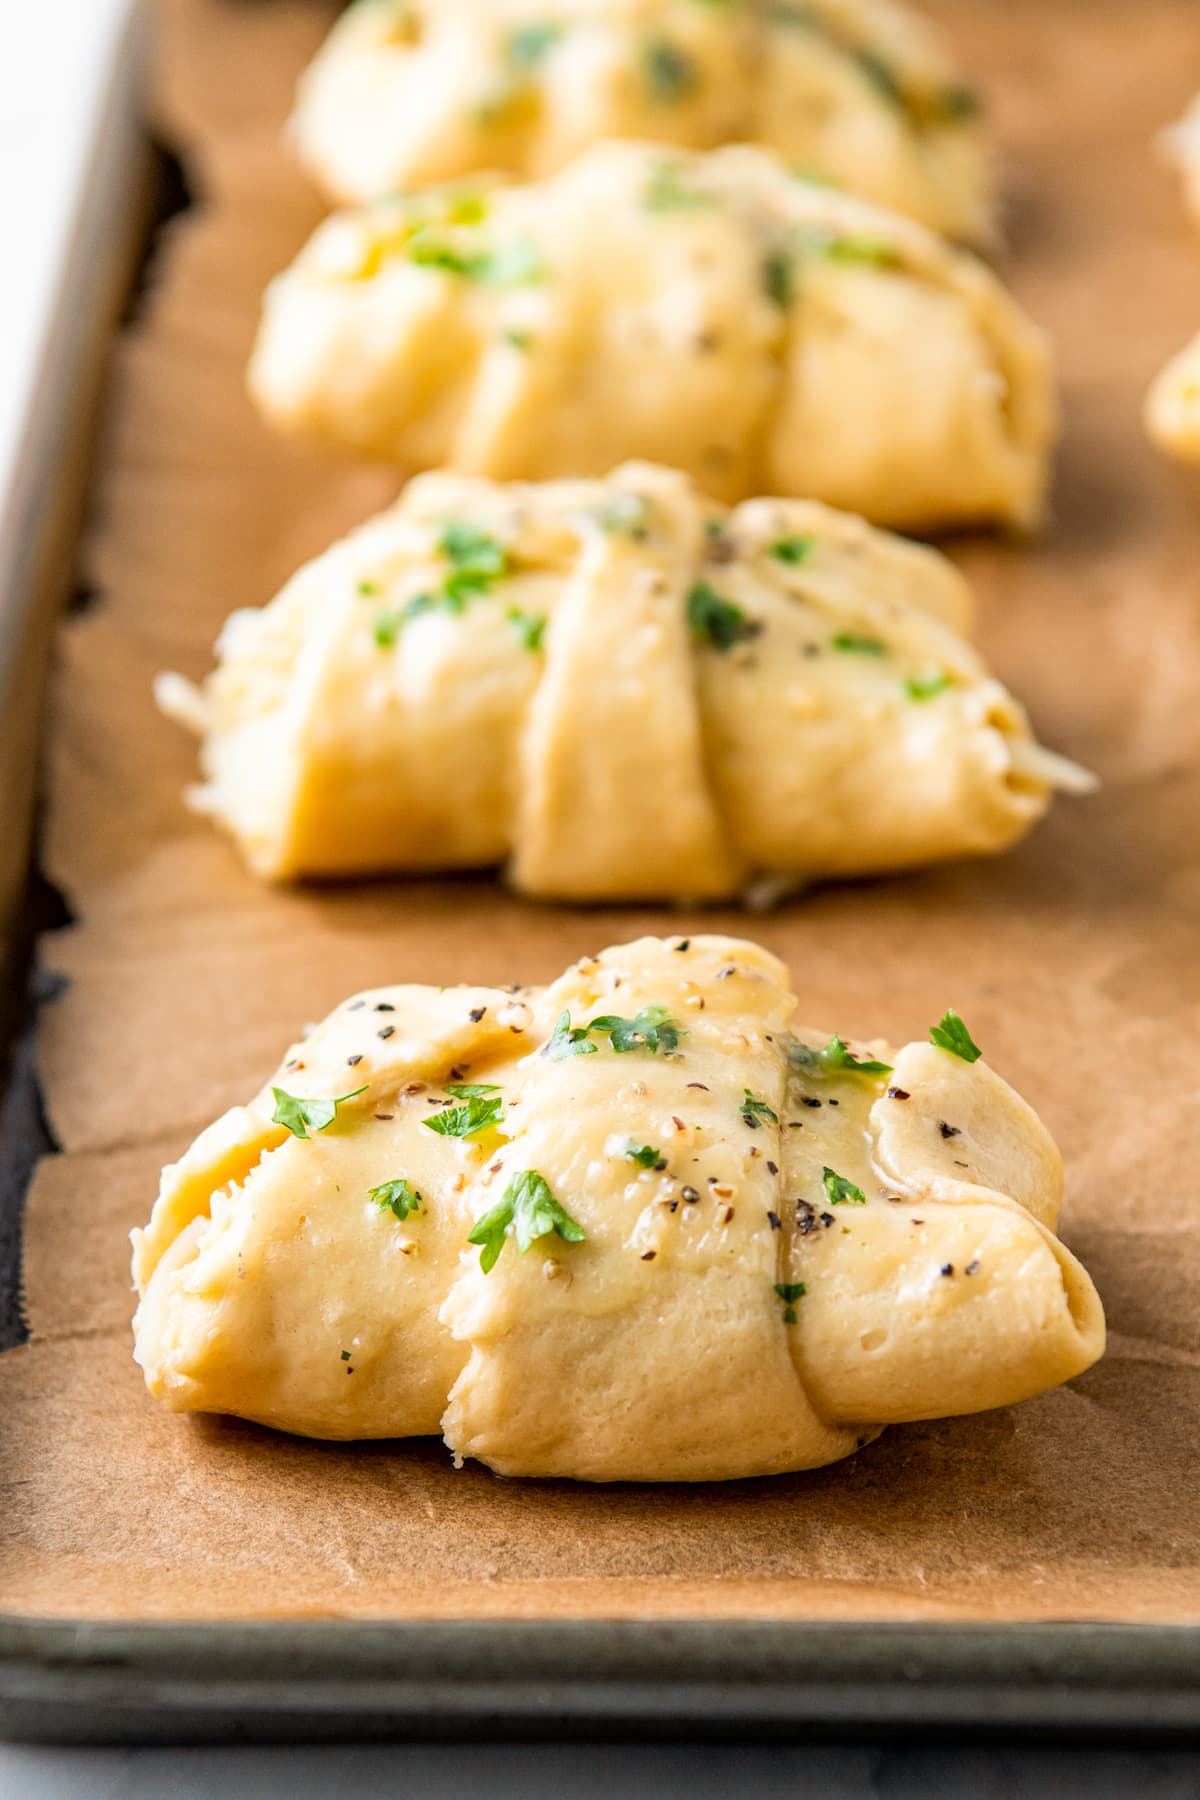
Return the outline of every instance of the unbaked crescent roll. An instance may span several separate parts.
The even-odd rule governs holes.
[[[270,285],[248,379],[257,402],[272,422],[415,467],[443,466],[504,479],[595,475],[634,455],[681,467],[725,501],[763,492],[810,495],[888,524],[922,527],[994,520],[1029,527],[1041,516],[1056,415],[1047,351],[1040,335],[986,267],[912,222],[800,179],[769,153],[744,146],[695,155],[632,142],[597,145],[546,182],[524,187],[491,182],[420,192],[326,220],[291,267]]]
[[[805,5],[730,0],[538,0],[375,0],[349,8],[302,80],[292,130],[303,161],[324,189],[339,201],[362,202],[401,188],[454,180],[488,167],[534,178],[552,173],[589,145],[607,138],[639,138],[696,150],[749,140],[880,205],[892,207],[952,236],[978,241],[992,236],[992,179],[978,103],[923,20],[885,0],[809,0]]]
[[[136,1355],[152,1393],[176,1410],[233,1413],[290,1431],[339,1440],[442,1433],[456,1458],[473,1457],[504,1473],[606,1480],[709,1480],[816,1467],[848,1454],[890,1423],[1005,1406],[1081,1373],[1103,1352],[1104,1315],[1089,1277],[1053,1234],[1061,1195],[1061,1159],[1038,1117],[985,1063],[957,1014],[899,1053],[799,1025],[785,967],[753,943],[708,937],[639,940],[584,960],[546,989],[392,987],[354,997],[291,1050],[268,1088],[212,1125],[164,1176],[148,1228],[134,1233]]]
[[[1045,812],[1054,786],[1087,787],[1089,776],[1034,744],[1024,714],[959,634],[968,599],[960,577],[942,557],[811,502],[754,500],[728,513],[671,470],[628,464],[606,481],[506,487],[471,478],[431,474],[411,484],[397,504],[299,572],[265,610],[235,613],[219,642],[220,665],[199,690],[173,676],[159,681],[160,704],[201,734],[205,783],[192,801],[232,832],[255,871],[273,877],[484,867],[509,861],[512,882],[527,894],[573,900],[733,896],[759,877],[787,888],[810,878],[893,869],[1008,846]]]

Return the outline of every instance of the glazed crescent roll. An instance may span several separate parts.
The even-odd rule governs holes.
[[[785,967],[755,944],[719,937],[644,939],[583,960],[546,989],[390,987],[355,996],[291,1050],[270,1086],[213,1124],[165,1174],[148,1228],[134,1232],[136,1354],[151,1392],[175,1410],[232,1413],[304,1435],[343,1439],[442,1433],[456,1458],[475,1457],[502,1473],[602,1480],[711,1480],[810,1468],[844,1457],[890,1423],[1006,1406],[1075,1376],[1101,1356],[1105,1321],[1090,1278],[1054,1235],[1062,1183],[1059,1153],[1036,1115],[986,1064],[956,1013],[898,1053],[801,1026]]]
[[[205,784],[191,799],[233,834],[254,870],[268,878],[485,867],[508,861],[512,883],[527,894],[570,900],[732,897],[760,877],[785,888],[815,877],[878,871],[1006,847],[1043,815],[1055,786],[1088,787],[1091,778],[1033,743],[1025,715],[958,633],[968,608],[965,586],[946,559],[809,501],[752,500],[729,513],[671,470],[630,464],[605,481],[510,487],[440,473],[413,482],[396,505],[301,570],[264,610],[235,613],[221,635],[218,667],[199,690],[173,675],[159,681],[160,704],[201,735]]]
[[[419,192],[325,221],[293,265],[270,285],[248,379],[258,405],[275,424],[416,467],[442,466],[503,479],[599,475],[627,456],[647,457],[688,471],[715,497],[732,501],[761,491],[812,496],[889,524],[921,527],[993,520],[1028,527],[1041,515],[1056,408],[1042,337],[983,264],[912,222],[800,179],[765,151],[739,146],[699,156],[631,142],[597,145],[544,183],[521,187],[493,181]]]
[[[292,131],[302,159],[321,186],[339,202],[363,202],[397,189],[458,179],[485,167],[540,179],[603,138],[639,138],[694,150],[752,140],[841,186],[953,236],[978,241],[992,236],[992,174],[976,101],[924,20],[884,0],[810,0],[804,5],[752,0],[467,0],[374,0],[349,8],[301,82]]]

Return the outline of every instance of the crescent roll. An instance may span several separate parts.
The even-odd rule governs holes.
[[[800,179],[770,153],[743,146],[698,155],[635,143],[599,144],[544,183],[515,187],[496,181],[419,192],[325,220],[291,267],[270,284],[248,378],[259,407],[275,424],[416,467],[443,466],[506,480],[602,474],[625,457],[645,457],[687,470],[714,496],[731,502],[761,491],[812,496],[889,524],[922,527],[994,520],[1029,527],[1040,518],[1056,417],[1044,340],[985,266],[909,220]]]
[[[151,1393],[175,1410],[231,1413],[310,1436],[344,1440],[442,1433],[456,1458],[475,1457],[504,1474],[606,1480],[713,1480],[816,1467],[849,1454],[888,1424],[1007,1406],[1081,1373],[1103,1353],[1104,1315],[1089,1276],[1053,1234],[1063,1185],[1059,1153],[1037,1116],[985,1062],[957,1014],[898,1052],[800,1026],[786,968],[753,943],[710,937],[640,940],[583,960],[546,989],[390,987],[355,996],[290,1050],[272,1084],[205,1130],[178,1164],[167,1167],[148,1228],[134,1233],[136,1355]]]
[[[394,506],[301,570],[264,610],[235,613],[220,639],[218,668],[198,690],[175,676],[159,679],[159,704],[201,735],[205,784],[191,799],[232,833],[255,872],[272,878],[485,867],[509,861],[512,883],[527,894],[570,900],[732,897],[760,877],[785,888],[815,877],[871,872],[1004,848],[1045,813],[1054,786],[1087,788],[1090,776],[1034,744],[1024,713],[958,633],[968,608],[965,585],[946,559],[809,501],[753,500],[729,513],[671,470],[630,464],[605,481],[510,487],[440,473],[414,481]]]
[[[934,229],[977,242],[992,236],[992,179],[978,104],[924,20],[883,0],[809,0],[803,5],[733,0],[544,0],[532,7],[524,0],[376,0],[349,8],[301,82],[292,130],[301,158],[326,192],[339,201],[362,202],[401,188],[458,179],[486,167],[540,179],[603,138],[638,138],[696,150],[752,140],[874,202],[914,216]]]
[[[1164,365],[1152,384],[1145,401],[1144,424],[1151,439],[1161,451],[1184,462],[1200,462],[1200,333]],[[1196,98],[1183,118],[1162,135],[1162,145],[1170,161],[1177,167],[1183,178],[1185,203],[1194,220],[1200,224],[1200,96]]]

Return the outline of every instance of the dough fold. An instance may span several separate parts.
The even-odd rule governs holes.
[[[401,196],[327,220],[268,292],[248,379],[257,404],[274,424],[415,467],[441,466],[503,479],[598,475],[631,455],[686,469],[713,495],[730,502],[761,491],[810,495],[888,524],[921,528],[993,521],[1029,528],[1041,517],[1057,410],[1043,338],[984,265],[911,221],[799,178],[770,153],[743,145],[701,154],[624,142],[599,144],[538,185],[509,185],[495,178]]]
[[[977,102],[922,19],[884,0],[810,0],[804,5],[745,0],[703,5],[687,0],[543,0],[534,8],[508,0],[375,0],[348,10],[301,81],[291,130],[302,159],[319,184],[338,201],[364,202],[401,188],[459,179],[483,168],[542,178],[602,138],[639,138],[695,150],[754,140],[795,165],[957,238],[992,239],[992,169]]]
[[[709,1480],[821,1466],[855,1450],[885,1424],[1007,1405],[1081,1372],[1103,1352],[1104,1318],[1090,1278],[1054,1235],[1062,1185],[1059,1155],[1036,1115],[990,1068],[931,1045],[849,1047],[861,1070],[830,1054],[830,1032],[800,1028],[786,969],[754,943],[708,936],[641,940],[581,961],[547,989],[385,987],[353,998],[289,1051],[271,1085],[203,1133],[179,1164],[169,1166],[147,1230],[135,1232],[136,1353],[151,1392],[174,1409],[228,1412],[315,1437],[373,1438],[442,1432],[451,1450],[508,1474],[604,1480]],[[505,1204],[534,1184],[552,1210],[521,1237],[505,1230]],[[276,1118],[280,1094],[336,1102],[299,1136]]]
[[[1054,786],[1087,787],[1090,777],[1033,743],[1024,713],[959,634],[970,608],[963,581],[944,558],[812,502],[752,500],[730,513],[667,469],[629,464],[604,481],[509,487],[445,474],[419,478],[393,507],[299,572],[265,610],[234,614],[219,643],[220,664],[199,691],[173,676],[160,680],[160,703],[202,735],[205,784],[192,800],[232,832],[255,871],[272,878],[498,865],[509,857],[513,883],[528,894],[575,900],[731,897],[761,877],[778,884],[908,867],[939,858],[996,851],[1016,840],[1046,811]]]

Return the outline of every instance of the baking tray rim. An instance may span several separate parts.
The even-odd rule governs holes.
[[[1200,1735],[1200,1626],[1059,1621],[1002,1624],[705,1620],[219,1620],[189,1623],[58,1620],[0,1615],[0,1736],[50,1741],[101,1742],[440,1737],[476,1728],[511,1737],[596,1732],[717,1737],[748,1728],[776,1736],[808,1728],[894,1735],[920,1728],[1171,1738]]]

